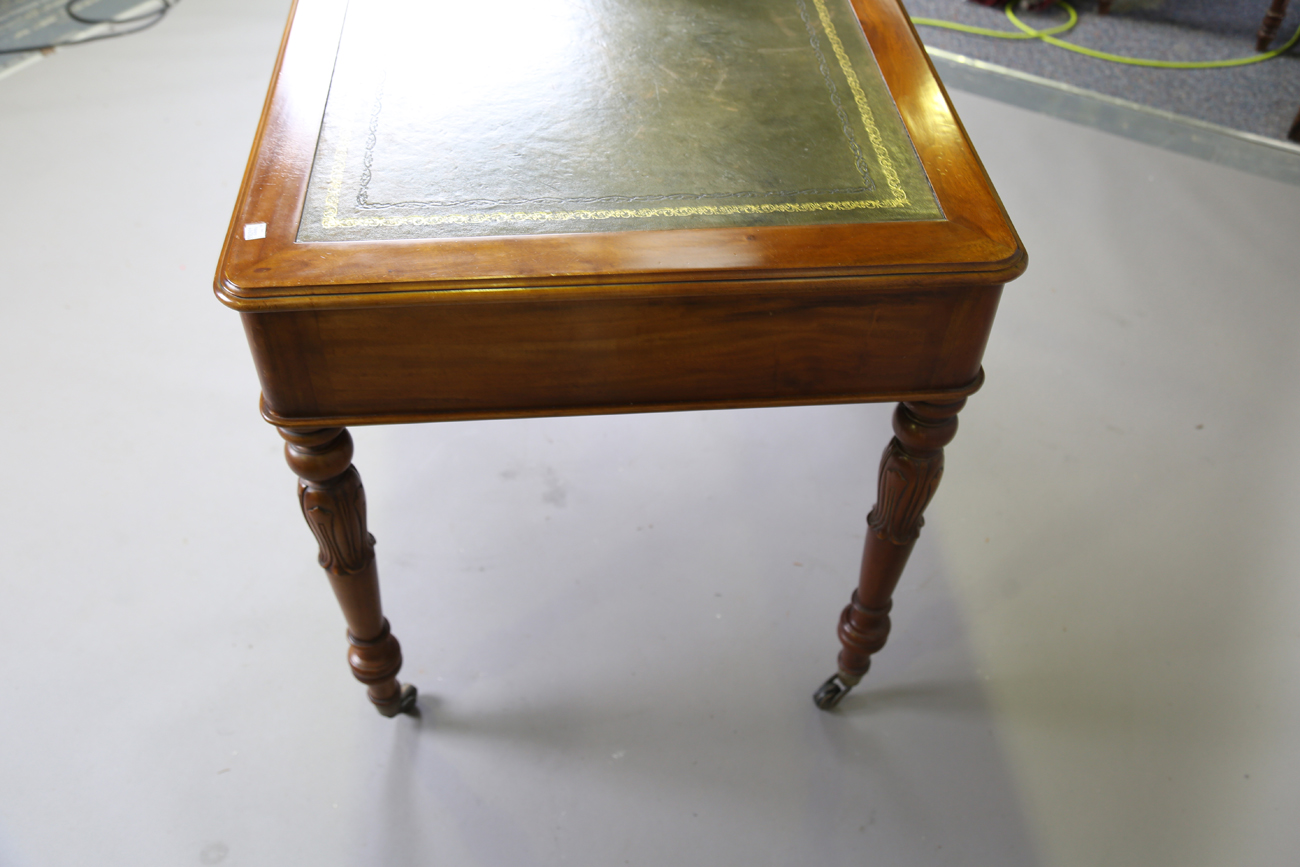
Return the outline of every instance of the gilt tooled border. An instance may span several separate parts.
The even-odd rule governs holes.
[[[384,227],[424,225],[612,219],[804,212],[900,208],[910,204],[875,121],[867,98],[823,0],[813,0],[823,30],[848,84],[869,140],[893,198],[865,200],[669,206],[645,208],[611,208],[474,213],[470,214],[410,215],[340,218],[338,212],[350,136],[345,134],[336,149],[321,228]],[[807,34],[856,167],[865,184],[859,188],[817,189],[790,191],[747,191],[703,194],[683,193],[632,196],[554,197],[508,200],[477,199],[442,202],[419,200],[384,203],[369,202],[368,195],[382,103],[382,82],[374,103],[367,133],[360,184],[356,198],[356,208],[366,210],[412,207],[432,208],[562,206],[569,204],[590,205],[806,196],[859,195],[877,190],[839,94],[805,0],[794,0]]]

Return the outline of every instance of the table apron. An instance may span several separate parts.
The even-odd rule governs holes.
[[[262,386],[264,415],[279,424],[298,426],[700,408],[853,402],[973,390],[1002,285],[982,285],[926,291],[851,290],[738,297],[613,298],[518,304],[429,305],[242,313]]]

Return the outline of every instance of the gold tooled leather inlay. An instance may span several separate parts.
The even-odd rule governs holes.
[[[416,6],[403,0],[386,0],[359,12],[353,3],[342,41],[298,239],[315,241],[924,219],[942,218],[926,178],[847,0],[712,0],[557,0],[538,9],[536,0],[518,22],[525,38],[504,41],[527,50],[529,35],[545,40],[559,63],[520,57],[492,83],[448,81],[446,57],[432,74],[410,58],[422,45],[376,39]],[[467,77],[483,58],[465,51]],[[550,34],[536,31],[558,20]],[[422,19],[437,28],[437,14]]]

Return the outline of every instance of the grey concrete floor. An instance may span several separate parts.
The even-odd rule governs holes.
[[[1300,629],[1300,471],[1291,456],[1297,425],[1296,257],[1300,204],[1290,187],[958,92],[954,99],[1032,255],[1029,274],[1008,288],[986,359],[988,384],[967,409],[923,537],[897,598],[894,635],[867,682],[835,714],[816,712],[808,696],[834,665],[834,623],[852,585],[879,453],[888,437],[888,407],[837,407],[376,428],[355,431],[390,616],[422,695],[420,718],[379,719],[344,665],[343,623],[317,567],[274,432],[256,416],[257,385],[237,318],[212,298],[210,284],[288,4],[261,0],[185,0],[161,26],[134,38],[63,51],[0,81],[0,369],[6,489],[0,505],[4,661],[0,691],[0,865],[723,865],[1278,865],[1294,859],[1300,808]]]

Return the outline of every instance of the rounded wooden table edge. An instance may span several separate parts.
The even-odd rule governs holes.
[[[355,416],[289,417],[279,414],[266,404],[264,395],[259,397],[259,406],[262,419],[277,427],[308,430],[321,428],[457,421],[644,413],[874,403],[911,402],[944,403],[962,400],[979,390],[986,380],[982,366],[976,377],[967,384],[949,389],[926,390],[784,399],[756,400],[676,402],[637,404],[607,404],[583,406],[435,412],[391,413]]]
[[[1006,284],[1022,275],[1028,267],[1028,255],[1021,245],[1009,256],[984,268],[937,271],[926,266],[892,268],[886,271],[819,274],[802,272],[770,273],[761,278],[711,274],[647,275],[645,280],[627,279],[617,284],[576,283],[571,279],[553,283],[540,280],[431,284],[418,288],[393,288],[402,284],[377,285],[361,284],[348,287],[297,287],[280,295],[264,292],[244,294],[218,271],[213,290],[217,300],[230,309],[246,313],[454,303],[490,303],[592,300],[599,298],[677,298],[716,294],[752,294],[781,285],[806,287],[810,292],[856,281],[866,289],[897,290],[901,281],[925,279],[924,291],[957,287]],[[421,287],[416,282],[407,287]]]

